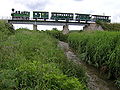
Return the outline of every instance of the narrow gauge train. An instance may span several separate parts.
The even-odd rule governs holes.
[[[51,19],[56,21],[61,20],[66,20],[67,23],[69,20],[73,20],[74,14],[72,13],[64,13],[52,12],[51,15]]]
[[[109,18],[110,16],[96,15],[92,15],[92,21],[95,22],[97,21],[108,22],[110,23],[111,21]]]
[[[58,21],[63,20],[67,22],[72,21],[70,20],[74,20],[78,22],[82,22],[87,23],[88,21],[92,22],[101,21],[110,23],[112,21],[108,18],[111,16],[98,15],[84,14],[75,13],[75,20],[74,18],[74,14],[72,13],[63,13],[55,12],[51,12],[51,15],[50,19],[53,20]],[[30,16],[30,12],[26,11],[21,11],[23,12],[17,11],[15,12],[13,8],[12,11],[13,11],[11,15],[13,20],[29,20]],[[38,20],[42,20],[47,21],[45,20],[49,19],[49,12],[37,11],[33,11],[33,19]]]
[[[44,19],[46,22],[46,19],[49,19],[49,12],[36,11],[33,11],[33,19],[37,19],[36,20],[40,19]]]
[[[76,17],[75,20],[79,22],[82,21],[83,21],[87,23],[89,21],[91,21],[91,15],[89,14],[81,14],[75,13]]]
[[[11,12],[12,20],[29,20],[30,16],[30,12],[26,11],[15,11],[13,8],[12,10],[12,14]]]

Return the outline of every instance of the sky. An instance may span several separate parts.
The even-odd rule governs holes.
[[[120,0],[0,0],[0,18],[6,18],[11,16],[11,11],[12,13],[11,9],[14,8],[15,10],[26,11],[30,11],[32,14],[32,11],[36,10],[39,11],[58,12],[62,12],[73,13],[82,13],[89,14],[106,15],[111,16],[111,21],[114,23],[120,23]],[[62,29],[62,26],[39,26],[38,28],[42,29],[46,29],[55,28],[55,27],[59,29]],[[14,24],[15,28],[26,27],[31,29],[32,27],[32,25],[15,25]],[[81,29],[81,27],[79,26],[69,26],[70,29]]]

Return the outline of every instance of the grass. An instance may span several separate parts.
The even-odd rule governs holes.
[[[99,22],[100,21],[96,22],[97,24],[101,25],[104,30],[109,31],[120,31],[120,23],[111,23]]]
[[[55,31],[53,27],[53,30],[49,30],[45,31],[44,32],[57,39],[61,41],[62,41],[66,42],[68,37],[67,33],[65,36],[62,32],[63,31],[56,30],[55,28]]]
[[[6,21],[1,20],[0,23],[0,41],[3,41],[7,39],[9,35],[14,34],[14,30],[11,24],[6,23]]]
[[[92,31],[88,32],[74,33],[72,33],[68,36],[68,40],[70,47],[74,49],[80,57],[83,60],[89,64],[90,64],[99,69],[100,69],[104,76],[105,73],[107,73],[107,76],[110,80],[111,78],[114,79],[116,82],[117,80],[117,85],[120,86],[119,80],[120,76],[120,32],[116,32],[100,31]]]
[[[4,39],[0,39],[2,40],[0,44],[0,89],[3,90],[11,90],[15,89],[24,90],[71,90],[88,90],[86,86],[86,80],[85,71],[79,66],[68,60],[67,59],[62,50],[57,46],[58,42],[58,40],[43,32],[36,31],[32,31],[25,29],[20,29],[13,32],[10,33],[12,34],[4,33],[4,35],[8,35]],[[6,26],[0,29],[3,32],[5,30]],[[6,31],[9,32],[9,29]],[[3,37],[5,36],[0,36]]]

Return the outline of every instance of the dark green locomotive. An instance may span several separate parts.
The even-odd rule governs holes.
[[[40,19],[45,19],[43,20],[49,19],[49,12],[36,11],[33,11],[33,19],[37,19],[35,20]]]
[[[98,15],[92,15],[92,19],[94,22],[99,21],[106,22],[110,23],[112,21],[108,18],[110,18],[110,16]]]
[[[51,19],[56,20],[54,21],[62,20],[66,20],[68,23],[69,20],[73,20],[74,14],[72,13],[62,13],[56,12],[52,12],[51,15]]]
[[[14,11],[14,9],[11,10],[13,11],[11,15],[12,16],[12,20],[29,20],[30,16],[30,12],[26,11]]]
[[[76,17],[75,20],[79,22],[82,21],[86,21],[84,22],[91,21],[91,17],[90,14],[81,14],[75,13]]]

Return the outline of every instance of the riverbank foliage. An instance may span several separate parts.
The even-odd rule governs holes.
[[[97,24],[101,25],[104,30],[109,31],[120,31],[120,23],[109,23],[101,22],[97,22]]]
[[[53,30],[49,30],[45,31],[46,33],[59,40],[62,41],[66,42],[68,37],[67,33],[65,36],[62,32],[62,31],[51,29]]]
[[[5,40],[9,37],[7,36],[14,34],[14,30],[11,24],[6,23],[6,21],[0,20],[0,42]]]
[[[89,64],[93,65],[93,66],[98,68],[99,69],[100,69],[103,74],[106,73],[107,73],[107,76],[110,80],[110,78],[114,79],[113,78],[118,82],[116,82],[119,87],[120,85],[119,81],[120,75],[120,32],[116,32],[100,31],[85,31],[87,32],[75,33],[71,33],[68,38],[68,42],[71,48],[73,48],[77,53],[80,57],[80,58]]]
[[[84,70],[81,67],[81,66],[75,64],[67,59],[63,52],[58,46],[58,40],[43,32],[26,30],[24,29],[18,29],[20,30],[16,30],[14,34],[13,33],[8,36],[7,37],[4,41],[1,41],[0,46],[0,90],[48,90],[87,90],[86,83],[86,78]],[[1,31],[5,28],[0,28],[0,32]]]

